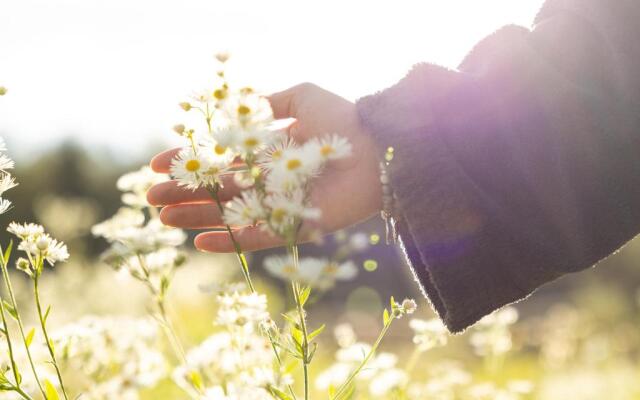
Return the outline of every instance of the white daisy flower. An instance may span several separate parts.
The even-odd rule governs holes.
[[[442,322],[439,319],[435,318],[430,320],[414,319],[409,321],[409,326],[414,332],[413,343],[422,351],[427,351],[433,348],[444,346],[448,340],[448,331]]]
[[[316,138],[306,143],[304,147],[309,146],[314,151],[318,152],[321,159],[326,161],[339,159],[349,157],[352,153],[352,146],[350,142],[343,137],[336,134],[331,134],[333,135],[325,136],[319,139]]]
[[[239,136],[236,145],[237,152],[244,155],[254,154],[264,149],[272,144],[277,137],[273,133],[273,132],[257,126],[249,126],[238,131]]]
[[[111,241],[118,240],[121,232],[133,227],[139,228],[144,224],[145,218],[144,214],[142,211],[135,209],[126,207],[122,207],[109,219],[93,226],[91,231],[94,236],[101,236]]]
[[[181,150],[176,157],[172,160],[170,168],[171,174],[178,182],[178,185],[183,186],[194,191],[203,185],[203,183],[207,183],[204,177],[205,172],[207,172],[210,166],[208,160],[195,152],[192,148],[186,147]]]
[[[230,164],[233,160],[234,156],[232,149],[236,136],[237,136],[232,129],[226,129],[226,128],[217,131],[205,137],[199,145],[199,152],[202,156]]]
[[[192,100],[193,100],[199,103],[205,104],[210,102],[213,101],[213,91],[206,90],[202,90],[202,91],[195,92],[190,96]]]
[[[308,180],[316,175],[321,165],[322,161],[318,151],[309,146],[291,147],[283,150],[278,160],[272,163],[272,168],[267,178],[266,182],[268,191],[275,192],[290,191],[304,185]]]
[[[282,159],[284,153],[293,148],[297,147],[294,141],[289,138],[285,136],[283,139],[276,142],[262,152],[259,157],[257,162],[260,167],[267,171],[272,171],[275,165],[279,163]]]
[[[12,204],[10,200],[0,198],[0,215],[5,213],[10,209],[11,209]]]
[[[13,160],[7,156],[3,154],[1,155],[0,156],[0,171],[6,171],[14,168],[15,164]]]
[[[28,253],[34,257],[39,257],[47,261],[52,267],[57,262],[65,261],[70,257],[66,246],[64,243],[52,238],[46,233],[40,234],[28,237],[19,244],[18,249],[27,253]]]
[[[293,259],[289,256],[273,255],[265,258],[264,262],[264,266],[265,270],[275,277],[286,280],[297,280],[299,276],[298,271],[294,264]]]
[[[127,192],[145,192],[152,186],[167,181],[168,179],[167,175],[154,172],[149,166],[144,166],[136,171],[130,172],[123,175],[117,180],[117,187],[120,191]]]
[[[273,122],[273,113],[270,104],[266,98],[252,93],[242,93],[233,97],[224,105],[224,111],[229,120],[236,121],[243,127],[254,126],[264,126]]]
[[[298,220],[317,219],[320,217],[320,210],[316,208],[310,207],[306,204],[305,198],[305,194],[302,190],[298,189],[291,192],[285,193],[275,193],[271,194],[265,198],[264,203],[269,210],[268,221],[268,225],[276,234],[281,235],[293,227]]]
[[[18,185],[15,181],[15,180],[11,175],[7,174],[2,174],[0,177],[0,196],[6,192],[7,191],[17,186]]]
[[[266,211],[262,203],[262,196],[255,190],[244,190],[240,196],[227,203],[223,218],[225,223],[229,225],[240,226],[254,225],[258,222],[266,218]]]
[[[20,224],[15,222],[11,222],[8,227],[7,231],[12,234],[23,240],[33,237],[38,236],[44,233],[44,228],[40,225],[35,224],[31,223],[25,224]]]

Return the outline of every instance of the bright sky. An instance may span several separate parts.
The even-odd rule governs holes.
[[[273,0],[20,0],[0,2],[0,85],[10,89],[6,97],[0,97],[0,133],[14,149],[24,155],[70,137],[93,146],[103,146],[136,154],[145,154],[150,143],[171,139],[171,127],[182,120],[183,115],[176,104],[197,89],[205,88],[215,72],[214,52],[228,50],[233,54],[228,69],[232,81],[242,85],[250,85],[266,93],[309,80],[352,100],[390,85],[403,76],[413,63],[424,61],[434,62],[454,68],[476,42],[505,24],[512,23],[530,26],[543,0],[366,0]]]

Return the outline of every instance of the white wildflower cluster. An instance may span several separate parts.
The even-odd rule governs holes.
[[[14,168],[14,161],[4,153],[7,149],[3,138],[0,137],[0,215],[6,213],[11,207],[12,203],[3,197],[5,192],[17,186],[15,180],[9,171]]]
[[[136,400],[140,398],[139,393],[141,389],[153,387],[168,373],[166,360],[158,348],[159,333],[157,324],[153,320],[122,317],[101,317],[87,316],[78,321],[60,328],[53,333],[52,338],[58,351],[68,367],[72,369],[82,391],[82,398],[93,400],[102,400],[115,399]]]
[[[343,324],[336,328],[335,334],[337,342],[340,346],[335,355],[335,361],[332,365],[317,376],[315,383],[318,389],[326,390],[332,387],[337,387],[347,380],[349,376],[361,363],[367,354],[372,350],[372,346],[366,343],[356,341],[355,334],[350,326]],[[394,354],[386,352],[378,352],[370,359],[363,370],[356,377],[359,384],[365,385],[369,394],[374,398],[387,398],[397,389],[408,383],[409,376],[403,369],[398,366],[398,357]]]
[[[253,293],[243,293],[235,291],[218,294],[219,309],[215,323],[221,330],[205,339],[200,345],[191,349],[186,356],[186,364],[175,369],[173,375],[174,381],[195,398],[213,400],[252,400],[273,399],[272,388],[280,388],[291,382],[290,376],[278,372],[269,340],[261,332],[260,327],[270,321],[267,311],[266,296]]]
[[[23,251],[27,258],[19,258],[16,262],[16,267],[31,277],[36,277],[41,274],[45,261],[52,267],[58,262],[66,261],[69,257],[69,253],[65,244],[53,238],[45,232],[43,227],[34,223],[22,224],[11,222],[6,230],[21,239],[17,250]]]
[[[488,382],[476,384],[469,388],[467,392],[467,395],[470,400],[522,400],[528,397],[533,390],[533,385],[527,381],[509,381],[503,386],[499,386],[492,382]]]
[[[15,378],[11,371],[13,367],[9,354],[7,343],[5,340],[0,340],[0,400],[14,400],[18,398],[15,392],[9,390],[4,391],[6,384],[15,386]],[[37,373],[40,378],[55,381],[55,374],[47,367],[48,356],[46,346],[38,345],[34,343],[30,349],[31,356],[35,363]],[[25,371],[21,376],[20,386],[26,393],[37,393],[38,387],[33,375]],[[29,364],[29,360],[26,352],[19,346],[13,345],[13,357],[16,365],[22,366],[23,371]]]
[[[316,289],[323,290],[327,290],[333,287],[337,281],[347,281],[353,279],[357,274],[358,270],[355,264],[351,261],[338,262],[325,258],[304,257],[299,259],[299,267],[297,268],[292,257],[288,255],[271,255],[264,259],[264,267],[269,273],[278,278],[288,281],[293,280]]]
[[[511,350],[512,346],[512,337],[510,328],[518,319],[518,313],[516,309],[512,307],[507,307],[483,318],[476,326],[470,340],[476,354],[480,356],[499,356],[504,354]]]
[[[268,101],[247,88],[235,92],[230,90],[226,82],[222,82],[220,87],[194,98],[196,104],[181,103],[182,109],[200,111],[205,117],[208,127],[201,133],[180,125],[174,129],[189,140],[189,144],[177,154],[171,165],[171,173],[180,185],[193,190],[205,188],[214,193],[225,184],[224,176],[234,177],[235,184],[244,188],[242,195],[227,203],[223,218],[228,225],[245,226],[258,224],[276,235],[290,239],[302,221],[317,219],[320,212],[309,204],[307,189],[309,180],[316,176],[327,162],[351,155],[351,146],[346,139],[337,135],[330,135],[301,144],[295,143],[280,131],[273,129],[273,115]]]
[[[129,206],[120,208],[113,217],[96,225],[92,229],[93,234],[104,238],[112,245],[102,256],[103,260],[116,269],[124,272],[136,279],[149,283],[154,293],[163,295],[167,288],[175,269],[183,264],[185,260],[184,254],[175,248],[186,241],[186,234],[181,230],[164,226],[157,215],[157,211],[149,206],[146,200],[146,192],[152,185],[166,180],[168,176],[154,173],[146,166],[137,171],[123,175],[118,181],[118,188],[123,191],[122,200]]]
[[[430,320],[412,319],[409,323],[410,328],[413,330],[414,334],[413,341],[417,348],[422,352],[430,350],[434,348],[443,346],[447,344],[449,335],[446,328],[440,319],[435,318]]]
[[[139,208],[144,208],[148,206],[148,203],[146,199],[146,193],[153,185],[168,181],[168,175],[156,173],[148,166],[144,166],[138,170],[124,174],[117,180],[117,188],[123,192],[121,199],[124,204],[130,207]]]

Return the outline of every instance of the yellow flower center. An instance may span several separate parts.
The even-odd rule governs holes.
[[[199,170],[201,165],[199,160],[193,159],[191,159],[185,163],[185,169],[190,172],[195,172]]]
[[[335,151],[333,147],[329,145],[324,145],[320,150],[320,152],[323,157],[327,157],[333,153]]]
[[[213,95],[217,100],[221,100],[227,97],[226,91],[222,89],[218,89],[213,92]]]
[[[223,155],[226,152],[227,148],[218,144],[217,143],[214,149],[214,152],[219,155]]]
[[[338,266],[334,263],[330,263],[324,268],[324,272],[329,275],[333,275],[337,272],[338,268]]]
[[[244,105],[240,105],[238,108],[238,114],[242,116],[244,116],[248,115],[251,111],[251,110],[248,106]]]
[[[296,271],[295,267],[291,265],[287,265],[283,267],[283,273],[287,276],[291,276],[295,275]]]
[[[280,150],[274,150],[271,154],[271,156],[273,160],[277,160],[281,158],[282,154],[282,151]]]
[[[277,223],[281,223],[283,221],[286,216],[286,212],[284,209],[278,208],[280,209],[274,209],[272,212],[272,217],[273,221]]]
[[[258,140],[255,138],[247,138],[244,142],[245,146],[249,148],[255,147],[258,143]]]
[[[302,162],[298,159],[292,159],[288,161],[286,165],[287,169],[291,171],[295,170],[302,166]]]

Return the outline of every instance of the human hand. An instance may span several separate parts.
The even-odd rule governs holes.
[[[313,222],[313,226],[304,225],[301,233],[302,239],[309,239],[313,232],[329,233],[354,224],[371,216],[382,208],[382,192],[379,176],[377,150],[370,136],[360,122],[355,104],[312,84],[302,84],[269,96],[275,119],[296,118],[287,130],[288,134],[296,143],[303,143],[312,138],[335,133],[345,137],[353,146],[352,156],[330,163],[320,176],[312,181],[310,196],[311,205],[321,210],[321,218]],[[170,226],[189,229],[224,228],[219,209],[205,189],[191,190],[178,186],[174,180],[153,186],[147,194],[149,203],[155,206],[163,206],[160,216],[163,223]],[[236,239],[244,251],[253,251],[283,245],[282,240],[255,226],[247,227],[232,227]],[[195,240],[196,247],[204,251],[217,252],[234,252],[233,244],[225,231],[213,231],[199,234]],[[151,166],[154,171],[161,173],[169,173],[171,161],[180,149],[174,149],[161,153],[152,159]],[[227,201],[240,194],[240,188],[234,185],[232,177],[227,176],[219,196],[222,201]]]

